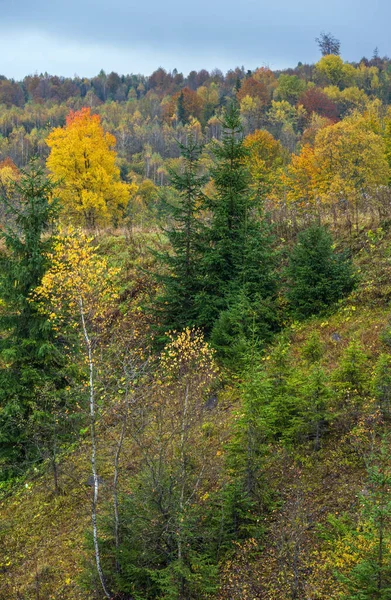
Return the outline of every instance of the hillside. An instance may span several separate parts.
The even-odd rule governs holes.
[[[385,600],[391,597],[391,431],[391,60],[377,53],[354,64],[341,59],[339,40],[321,33],[319,62],[281,71],[267,69],[192,72],[187,76],[160,68],[149,76],[105,74],[89,79],[36,75],[17,81],[0,78],[0,600],[328,600]]]
[[[221,588],[216,597],[234,599],[339,598],[340,583],[333,576],[334,567],[347,572],[358,558],[353,549],[350,530],[360,518],[361,494],[366,487],[368,476],[365,465],[370,452],[375,452],[382,432],[388,430],[387,417],[380,414],[372,391],[354,401],[348,399],[342,404],[329,397],[330,419],[319,449],[314,449],[314,441],[297,438],[267,441],[263,451],[261,470],[264,508],[257,515],[264,522],[257,535],[234,543],[219,565]],[[84,599],[105,597],[97,590],[96,594],[84,590],[93,559],[85,536],[90,527],[89,442],[86,433],[85,438],[62,455],[59,464],[59,494],[54,494],[52,474],[46,471],[45,463],[30,471],[2,498],[1,515],[2,565],[1,598],[55,598]],[[328,378],[332,377],[352,341],[359,343],[363,353],[361,369],[370,378],[380,353],[388,350],[383,333],[388,328],[391,272],[389,231],[361,231],[354,241],[354,261],[360,272],[360,281],[355,291],[328,315],[290,326],[287,330],[295,373],[307,370],[308,361],[302,354],[315,332],[323,348],[320,363]],[[218,406],[210,410],[209,425],[200,441],[215,457],[211,471],[217,479],[232,477],[232,466],[224,473],[223,464],[228,456],[233,424],[240,415],[244,391],[242,379],[226,380],[218,396]],[[107,415],[99,424],[99,473],[103,480],[99,510],[101,517],[110,510],[112,500],[113,454],[120,433],[109,406]],[[139,460],[137,442],[127,439],[123,448],[120,493],[125,497],[133,492],[135,466]],[[103,250],[112,260],[116,260],[129,261],[127,241],[120,237],[101,242]],[[262,356],[262,362],[269,362],[271,347]]]

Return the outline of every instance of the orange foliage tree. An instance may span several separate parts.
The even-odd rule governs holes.
[[[323,206],[331,210],[335,220],[339,213],[343,213],[350,227],[354,221],[358,227],[359,212],[372,212],[383,209],[379,204],[380,192],[386,187],[390,174],[389,166],[386,159],[384,142],[380,134],[376,132],[372,120],[366,116],[354,115],[336,124],[319,128],[315,135],[314,146],[304,145],[299,155],[292,155],[292,161],[282,179],[286,192],[287,205],[296,212],[301,209],[306,214],[315,211],[320,218]]]
[[[366,212],[378,208],[378,194],[381,189],[386,186],[390,175],[390,170],[386,159],[384,142],[380,134],[375,132],[372,120],[357,114],[334,125],[320,129],[315,138],[315,153],[319,169],[320,192],[322,201],[332,207],[334,212],[338,210],[343,212],[350,226],[354,221],[358,228],[359,211]]]
[[[266,106],[269,100],[269,94],[266,86],[264,83],[257,81],[255,78],[251,77],[246,79],[237,94],[237,98],[240,102],[247,96],[259,101],[260,105]]]

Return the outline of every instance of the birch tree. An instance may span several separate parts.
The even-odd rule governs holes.
[[[80,341],[80,345],[87,372],[91,445],[91,467],[93,483],[93,493],[91,507],[92,528],[96,567],[105,597],[110,597],[102,567],[98,539],[97,510],[100,479],[97,470],[97,421],[99,414],[98,401],[95,383],[97,371],[97,353],[100,348],[103,335],[107,329],[110,316],[110,307],[118,296],[114,282],[119,270],[109,267],[106,259],[98,255],[92,244],[93,239],[80,233],[71,231],[68,235],[58,238],[50,257],[51,267],[44,276],[40,285],[35,292],[35,300],[40,300],[42,311],[48,313],[56,331],[60,332],[65,327],[69,327],[76,331]]]

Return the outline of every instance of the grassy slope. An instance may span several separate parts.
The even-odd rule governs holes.
[[[232,558],[223,569],[223,586],[218,600],[288,600],[294,597],[315,600],[330,600],[338,598],[338,585],[333,576],[327,549],[319,534],[319,525],[326,525],[331,514],[337,518],[345,513],[354,515],[358,508],[358,494],[363,489],[366,476],[364,460],[366,437],[362,432],[371,428],[372,410],[366,412],[364,407],[358,422],[337,422],[332,427],[319,452],[314,452],[310,443],[288,452],[277,444],[270,449],[275,459],[265,461],[271,465],[268,477],[280,500],[280,508],[269,517],[267,537],[261,550],[254,542],[240,545]],[[379,231],[375,234],[362,231],[353,242],[353,249],[360,280],[356,290],[330,315],[312,319],[302,324],[294,324],[291,329],[291,344],[297,367],[303,362],[302,349],[311,334],[317,332],[325,348],[321,366],[330,373],[338,366],[341,356],[350,342],[354,340],[360,343],[367,356],[367,368],[370,373],[379,352],[390,351],[380,342],[379,335],[391,322],[390,302],[391,298],[391,234]],[[296,577],[304,583],[305,591],[293,596]],[[340,339],[333,341],[336,332]]]
[[[333,431],[320,452],[300,450],[294,457],[278,445],[271,449],[276,460],[270,461],[268,477],[280,494],[281,506],[270,518],[268,539],[262,556],[250,543],[238,547],[233,557],[223,569],[223,586],[220,598],[243,599],[266,598],[272,600],[288,597],[297,559],[314,579],[314,589],[322,590],[314,598],[333,598],[332,585],[328,587],[328,577],[319,566],[322,549],[313,524],[322,521],[328,513],[339,514],[353,507],[364,478],[363,463],[350,436]],[[88,442],[84,442],[63,462],[61,481],[63,494],[55,497],[50,473],[38,474],[12,491],[0,504],[0,600],[24,599],[90,599],[90,595],[81,589],[78,578],[84,560],[89,560],[83,548],[84,535],[90,524],[89,503],[90,488],[86,484],[90,472],[88,460]],[[356,263],[362,273],[359,288],[330,317],[312,320],[292,329],[292,345],[295,358],[300,361],[300,350],[312,331],[318,331],[326,347],[323,363],[327,370],[335,367],[343,350],[352,339],[360,340],[368,356],[368,365],[372,364],[380,350],[379,333],[390,320],[388,304],[391,296],[391,236],[380,233],[375,240],[363,233],[355,242]],[[101,448],[102,463],[101,470],[107,480],[111,478],[110,466],[112,431]],[[331,335],[336,332],[340,335],[340,342],[334,342]],[[292,551],[292,546],[300,548],[299,558]]]

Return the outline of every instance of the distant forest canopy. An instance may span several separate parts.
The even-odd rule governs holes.
[[[159,209],[159,187],[168,196],[173,195],[169,174],[182,166],[180,143],[187,144],[190,137],[204,148],[200,166],[206,174],[212,166],[213,142],[223,140],[222,116],[232,100],[237,102],[249,157],[248,164],[255,192],[275,221],[294,222],[314,216],[336,220],[340,217],[350,226],[359,222],[359,213],[382,219],[389,212],[391,171],[391,59],[380,56],[376,48],[371,59],[363,58],[357,63],[345,62],[340,55],[340,42],[330,34],[322,33],[317,41],[322,56],[316,64],[299,64],[294,68],[276,72],[264,66],[249,72],[243,67],[230,70],[224,74],[219,69],[192,71],[187,75],[159,68],[149,76],[106,74],[103,70],[94,78],[65,78],[43,74],[28,75],[20,83],[0,76],[0,181],[7,177],[3,166],[23,168],[33,156],[38,156],[43,167],[49,156],[52,129],[65,128],[68,116],[87,109],[98,119],[107,135],[111,136],[110,147],[115,148],[118,177],[129,186],[129,200],[122,202],[123,212],[111,212],[103,224],[119,224],[123,217],[133,225],[144,226],[156,221],[156,214]],[[213,194],[213,180],[205,192]]]
[[[122,176],[126,176],[129,170],[152,179],[156,185],[167,183],[167,159],[179,157],[179,151],[176,141],[189,127],[206,140],[220,137],[219,115],[231,97],[239,100],[245,135],[259,129],[266,129],[291,152],[297,151],[299,144],[310,141],[314,131],[324,124],[339,121],[353,110],[364,111],[375,99],[388,106],[391,102],[391,60],[386,56],[381,59],[376,48],[372,59],[362,58],[358,63],[346,63],[336,54],[325,55],[314,65],[298,63],[297,67],[274,72],[264,66],[252,71],[237,67],[224,74],[219,69],[192,71],[186,76],[174,69],[171,73],[160,67],[149,76],[137,74],[120,75],[115,72],[106,74],[103,70],[94,78],[67,78],[46,74],[29,75],[19,82],[0,75],[0,160],[8,156],[20,167],[26,164],[32,155],[37,154],[45,159],[49,152],[45,140],[51,128],[64,125],[68,112],[87,106],[100,115],[105,128],[116,136],[118,156],[124,161]],[[318,42],[322,52],[339,51],[339,42],[326,33]]]

